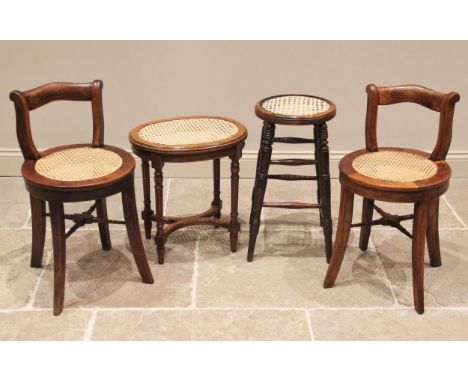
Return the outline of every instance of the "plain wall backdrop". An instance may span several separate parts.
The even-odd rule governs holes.
[[[128,133],[131,128],[147,120],[184,115],[219,115],[236,119],[245,124],[249,132],[241,165],[241,177],[253,177],[262,123],[254,114],[254,105],[261,98],[276,94],[301,93],[323,96],[334,101],[337,107],[337,116],[328,123],[332,173],[336,177],[338,160],[344,153],[364,147],[364,125],[366,105],[365,86],[369,83],[384,85],[419,84],[441,91],[458,91],[462,97],[455,110],[454,131],[449,160],[456,176],[468,176],[468,130],[465,123],[468,119],[468,109],[465,98],[468,94],[468,81],[465,74],[468,67],[468,42],[460,41],[121,41],[1,41],[0,46],[1,69],[0,74],[0,175],[19,175],[22,160],[16,138],[14,108],[8,96],[12,89],[26,90],[51,81],[87,82],[100,78],[104,83],[105,143],[129,149]],[[417,105],[401,104],[379,108],[379,144],[432,150],[436,140],[438,119],[435,113]],[[62,144],[91,142],[91,104],[58,102],[32,112],[33,133],[38,149]],[[168,165],[166,176],[211,176],[209,164],[195,165]],[[313,148],[302,145],[274,144],[274,156],[289,157],[310,157]],[[276,135],[312,137],[312,127],[279,126]],[[308,170],[301,168],[301,174]]]

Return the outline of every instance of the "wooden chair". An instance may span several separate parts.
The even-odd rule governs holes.
[[[359,245],[361,250],[366,250],[372,225],[387,225],[395,227],[412,239],[412,257],[413,291],[415,310],[422,315],[424,311],[424,249],[426,236],[431,266],[441,266],[438,226],[439,197],[448,189],[451,170],[445,159],[451,142],[453,117],[455,104],[460,98],[459,94],[453,92],[445,94],[419,86],[413,85],[390,87],[378,87],[374,85],[367,85],[368,98],[365,133],[366,139],[366,149],[359,150],[346,155],[339,163],[340,172],[341,194],[337,232],[332,255],[324,283],[325,289],[333,286],[342,263],[351,227],[361,227]],[[439,113],[439,127],[437,143],[431,154],[416,150],[391,147],[379,148],[376,135],[378,106],[394,104],[402,102],[416,103]],[[414,214],[402,216],[388,214],[373,204],[375,200],[394,202],[414,203]],[[354,193],[363,197],[362,223],[352,224],[353,205]],[[413,218],[413,233],[409,233],[400,223]],[[374,209],[383,217],[377,220],[372,220]]]
[[[82,225],[98,222],[102,246],[103,250],[111,250],[109,223],[125,224],[134,258],[143,282],[152,284],[154,281],[146,258],[139,228],[139,222],[135,203],[134,182],[135,161],[130,153],[116,147],[104,145],[104,126],[102,102],[102,81],[95,81],[88,84],[52,83],[24,92],[16,91],[10,92],[10,98],[15,104],[16,114],[17,136],[25,161],[22,166],[22,173],[27,189],[30,193],[32,229],[32,246],[31,267],[41,267],[42,262],[46,228],[46,215],[51,218],[54,264],[54,315],[58,315],[63,311],[65,280],[66,252],[65,240]],[[82,101],[92,101],[93,135],[92,144],[83,144],[60,146],[39,153],[33,142],[30,125],[30,111],[57,100]],[[122,192],[122,198],[125,222],[108,220],[105,197]],[[95,200],[95,204],[84,213],[69,215],[64,213],[64,203],[82,201]],[[72,219],[75,224],[66,233],[64,219]],[[49,213],[46,213],[46,201],[49,205]],[[91,214],[96,209],[97,218]]]

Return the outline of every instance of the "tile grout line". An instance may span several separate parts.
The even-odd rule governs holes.
[[[386,284],[389,288],[393,297],[394,302],[394,306],[399,306],[398,298],[397,298],[392,284],[388,273],[383,261],[378,251],[374,241],[371,234],[369,239],[369,243],[371,243],[372,247],[373,248],[380,263],[386,276]]]
[[[24,229],[25,228],[30,228],[27,225],[29,222],[31,218],[31,210],[32,209],[28,208],[28,214],[27,218],[25,222],[25,223],[20,227]]]
[[[92,338],[93,333],[97,317],[97,313],[98,313],[97,309],[93,309],[91,312],[91,315],[89,319],[86,327],[84,332],[83,341],[90,341]]]
[[[163,214],[165,214],[167,211],[167,203],[168,203],[170,187],[172,182],[172,178],[169,178],[168,183],[166,189],[167,187],[166,194],[164,200]]]
[[[453,214],[459,221],[463,226],[466,230],[468,227],[458,214],[454,208],[451,204],[447,199],[445,195],[441,196],[441,197],[444,201]]]
[[[198,261],[199,247],[200,239],[198,236],[197,239],[195,246],[195,251],[194,249],[195,256],[193,268],[193,273],[191,287],[191,301],[190,308],[192,309],[196,309],[197,292],[198,274]]]
[[[305,312],[306,320],[308,327],[310,338],[311,336],[311,341],[315,341],[315,337],[312,326],[310,314],[310,311],[306,309]]]
[[[24,308],[29,308],[34,309],[34,305],[36,296],[41,282],[46,269],[45,265],[43,264],[48,264],[50,261],[52,250],[47,250],[47,256],[44,262],[44,258],[42,268],[35,285],[27,304],[26,304]]]
[[[196,308],[186,307],[175,307],[135,308],[129,307],[115,308],[64,308],[64,312],[79,311],[96,312],[97,314],[100,312],[128,312],[132,311],[151,312],[174,311],[256,311],[260,310],[269,311],[289,311],[304,312],[305,310],[312,311],[336,311],[340,310],[347,311],[369,311],[378,310],[401,311],[414,311],[414,307],[401,305],[395,306],[390,306],[351,307],[310,307],[306,308],[286,307],[247,307],[243,308],[237,307],[200,307]],[[21,307],[23,308],[4,309],[0,309],[0,313],[31,312],[51,311],[51,308],[31,308]],[[468,306],[460,307],[453,307],[434,306],[432,307],[425,307],[425,311],[455,311],[468,312]]]

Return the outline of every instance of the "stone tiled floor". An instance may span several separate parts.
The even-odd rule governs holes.
[[[145,240],[147,255],[156,280],[154,286],[141,283],[130,253],[126,233],[122,226],[112,226],[113,250],[101,252],[97,226],[89,226],[80,230],[67,241],[67,281],[64,313],[56,318],[51,313],[53,272],[50,229],[47,230],[46,248],[43,269],[29,268],[31,231],[28,195],[20,178],[0,178],[0,339],[5,340],[261,340],[405,340],[414,339],[468,340],[468,226],[467,180],[454,179],[447,195],[441,199],[440,228],[443,266],[438,268],[426,267],[426,313],[421,316],[413,312],[412,301],[410,240],[389,228],[373,228],[369,250],[362,253],[357,247],[358,230],[353,230],[344,263],[335,287],[324,291],[322,283],[326,270],[323,239],[316,212],[265,209],[254,263],[245,262],[252,179],[241,179],[239,207],[242,227],[238,253],[230,253],[227,232],[209,227],[193,227],[178,231],[167,242],[167,262],[162,266],[154,263],[155,254],[153,240]],[[167,179],[165,185],[167,214],[184,214],[205,210],[211,202],[211,179]],[[266,199],[308,201],[315,197],[315,187],[300,181],[284,188],[284,183],[270,181]],[[108,204],[110,218],[122,218],[120,197],[111,197]],[[339,200],[339,184],[335,179],[332,184],[332,213],[336,223]],[[222,196],[225,212],[230,212],[229,180],[222,180]],[[406,213],[412,210],[410,205],[380,204],[390,211]],[[66,211],[82,211],[87,204],[66,205]],[[141,185],[137,178],[138,207],[142,208]],[[354,219],[359,219],[361,202],[356,198]]]

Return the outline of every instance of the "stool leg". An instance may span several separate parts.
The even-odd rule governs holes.
[[[163,162],[160,157],[156,160],[152,162],[155,172],[154,176],[155,184],[156,216],[156,222],[157,230],[155,238],[155,242],[157,249],[157,255],[159,264],[164,264],[165,243],[164,226],[163,218],[164,220],[163,201]]]
[[[108,217],[107,212],[107,207],[106,198],[96,200],[96,209],[97,217],[105,221],[98,223],[99,232],[100,234],[101,243],[103,250],[111,250],[112,246],[110,237],[109,224],[107,221]]]
[[[133,256],[142,280],[144,283],[153,284],[154,282],[146,256],[140,232],[138,215],[136,207],[134,186],[133,182],[128,189],[122,192],[122,202],[128,237]]]
[[[327,125],[325,123],[318,125],[319,145],[319,154],[320,170],[319,181],[321,200],[322,222],[325,241],[326,259],[329,263],[332,252],[332,235],[333,229],[331,215],[331,196],[329,166],[329,157],[328,138]]]
[[[65,281],[66,257],[66,253],[64,211],[63,203],[57,202],[49,202],[50,215],[52,231],[53,252],[54,260],[54,289],[53,314],[57,316],[62,312],[64,303]]]
[[[218,158],[213,160],[213,199],[211,204],[212,206],[217,208],[217,210],[214,216],[215,218],[219,219],[221,216],[222,202],[220,198],[220,159]],[[219,226],[215,226],[216,229]]]
[[[372,221],[373,213],[374,200],[365,198],[363,198],[362,214],[361,223],[369,223]],[[362,225],[360,230],[360,234],[359,247],[362,251],[366,251],[368,247],[368,244],[371,231],[371,224]]]
[[[151,238],[152,218],[154,212],[151,209],[150,182],[150,178],[149,161],[142,158],[142,164],[141,162],[142,170],[143,193],[144,197],[144,209],[142,212],[142,218],[144,221],[144,226],[146,240]]]
[[[319,180],[320,178],[320,172],[321,174],[319,155],[319,139],[318,126],[314,124],[314,138],[315,154],[314,154],[316,162],[315,166],[316,170],[316,174]],[[317,183],[317,203],[321,205],[322,203],[321,199],[320,186],[320,182],[318,179]],[[323,227],[323,221],[322,210],[320,207],[319,212],[320,225]]]
[[[231,216],[229,229],[230,235],[230,244],[231,252],[236,252],[237,250],[238,234],[240,230],[240,225],[238,222],[238,202],[239,180],[239,161],[241,154],[242,146],[238,146],[236,149],[236,154],[230,157],[231,161]]]
[[[436,267],[441,266],[440,244],[439,241],[438,217],[439,215],[439,197],[430,202],[428,219],[428,223],[426,235],[429,255],[430,259],[430,263],[432,267]]]
[[[412,262],[413,284],[414,309],[421,315],[424,311],[424,256],[425,238],[427,226],[429,207],[428,202],[415,203],[414,212],[413,228],[412,251]]]
[[[30,195],[31,214],[32,230],[32,239],[31,262],[31,267],[37,268],[41,267],[42,263],[45,239],[46,229],[45,205],[45,201],[37,199]]]
[[[250,219],[250,231],[248,251],[247,259],[249,262],[253,261],[253,256],[255,248],[256,239],[258,234],[260,223],[260,218],[263,205],[264,196],[267,184],[267,177],[272,151],[272,147],[275,131],[275,125],[264,120],[263,126],[261,144],[258,157],[256,178],[252,196],[252,203]]]
[[[342,186],[341,192],[338,223],[335,241],[332,254],[326,275],[323,286],[326,288],[330,288],[334,285],[344,257],[350,233],[353,212],[354,194],[352,193]]]

